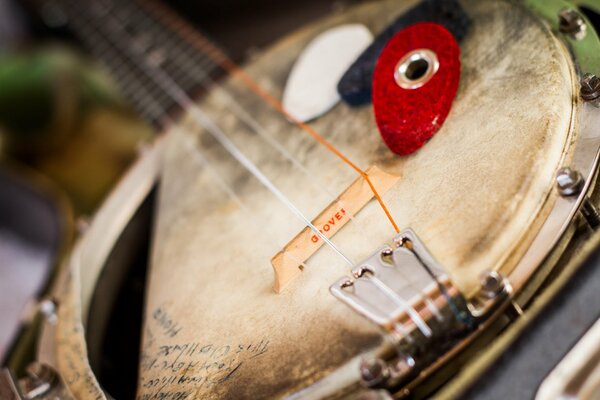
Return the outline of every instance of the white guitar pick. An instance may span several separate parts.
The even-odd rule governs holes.
[[[313,119],[322,115],[332,108],[340,99],[336,87],[343,74],[373,40],[372,33],[362,24],[347,24],[330,29],[320,34],[312,40],[300,55],[293,67],[287,81],[282,102],[285,110],[299,120],[305,122]]]

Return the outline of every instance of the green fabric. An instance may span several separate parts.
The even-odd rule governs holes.
[[[50,122],[53,111],[53,91],[51,84],[52,66],[42,57],[10,57],[0,60],[0,125],[10,132],[17,132],[28,135],[33,135],[41,131]]]
[[[56,119],[64,116],[59,114],[59,104],[66,104],[75,108],[73,114],[77,116],[91,108],[101,105],[123,105],[122,101],[116,89],[105,75],[94,65],[90,64],[74,53],[63,48],[50,47],[25,54],[4,56],[0,58],[0,125],[7,133],[20,139],[36,139],[51,132]]]

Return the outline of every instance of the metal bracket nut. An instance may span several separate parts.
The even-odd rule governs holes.
[[[558,16],[559,22],[559,31],[573,38],[573,39],[580,40],[584,38],[586,34],[586,24],[583,18],[580,13],[573,9],[565,8],[560,11]]]
[[[562,167],[558,172],[556,176],[556,181],[558,189],[561,195],[565,197],[569,196],[573,196],[579,194],[583,187],[584,181],[582,176],[577,170],[573,170],[569,167]]]

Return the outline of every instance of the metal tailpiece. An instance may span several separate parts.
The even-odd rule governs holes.
[[[500,304],[506,303],[510,293],[510,284],[495,271],[482,279],[482,293],[474,298],[478,300],[472,304],[468,303],[454,284],[446,270],[437,262],[414,232],[408,229],[401,232],[393,241],[393,246],[383,247],[352,269],[352,277],[344,276],[329,288],[331,293],[355,311],[377,325],[386,332],[394,344],[395,352],[381,357],[385,359],[366,360],[361,367],[362,383],[370,387],[393,387],[405,383],[433,364],[441,357],[453,350],[498,308]]]

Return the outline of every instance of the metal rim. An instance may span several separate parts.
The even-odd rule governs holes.
[[[600,144],[600,110],[590,103],[580,104],[579,109],[572,117],[572,125],[576,131],[575,141],[571,145],[572,150],[570,161],[559,166],[559,171],[567,167],[581,175],[583,181],[578,192],[567,196],[561,195],[557,197],[546,218],[523,255],[510,271],[506,271],[507,275],[517,292],[524,288],[530,277],[536,272],[559,242],[570,225],[581,205],[592,189],[592,183],[598,167]],[[582,39],[575,38],[565,34],[561,35],[564,43],[569,47],[571,59],[577,70],[572,78],[575,85],[579,84],[579,77],[584,73],[590,72],[595,73],[600,72],[600,41],[594,29],[589,29],[586,36]],[[530,0],[525,5],[551,25],[554,32],[559,32],[559,13],[564,8],[565,2],[561,0]],[[574,88],[574,93],[578,94],[578,88]],[[555,189],[560,192],[558,185]]]

